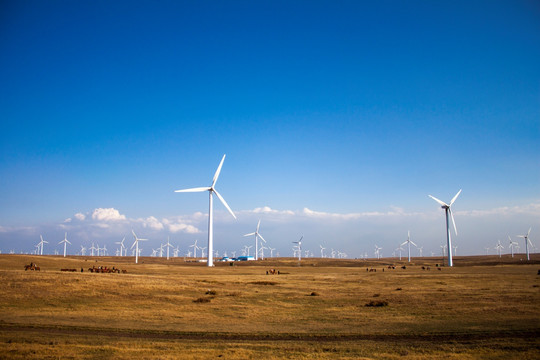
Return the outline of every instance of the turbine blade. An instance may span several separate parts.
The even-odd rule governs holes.
[[[261,236],[263,235],[258,234],[258,235],[266,244],[266,240]]]
[[[130,248],[130,249],[134,249],[132,248],[136,245],[137,241],[136,239]]]
[[[455,233],[457,237],[457,230],[455,222],[453,215],[453,214],[450,208],[448,210],[450,213],[451,218],[452,222],[455,232]]]
[[[412,241],[409,242],[416,247],[419,247]]]
[[[256,230],[257,234],[258,233],[260,225],[261,220],[259,219]]]
[[[527,238],[529,236],[532,229],[532,227],[530,227],[527,234]]]
[[[408,241],[406,241],[401,244],[399,245],[401,246],[407,244]]]
[[[226,155],[224,154],[220,163],[213,178],[212,187],[214,187],[215,183],[216,183],[220,173],[223,163],[225,159]]]
[[[176,190],[173,192],[201,192],[208,191],[212,188],[208,187],[199,187],[197,188],[192,188],[188,189]]]
[[[251,236],[257,234],[254,232],[252,233],[251,233],[243,235],[244,236]]]
[[[449,206],[449,205],[440,200],[436,198],[431,195],[427,195],[431,198],[437,202],[442,206]]]
[[[463,189],[460,189],[457,194],[453,197],[450,203],[450,207],[453,204],[460,194],[462,190]]]
[[[231,210],[229,206],[222,196],[214,189],[213,191],[217,196],[230,213],[236,220],[236,217],[232,210]]]
[[[69,244],[71,244],[71,242],[69,242],[66,238],[66,242]]]

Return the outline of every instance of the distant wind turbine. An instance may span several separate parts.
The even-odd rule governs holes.
[[[530,260],[529,253],[529,243],[532,247],[532,244],[529,239],[529,236],[532,228],[531,227],[526,235],[517,235],[517,237],[523,238],[525,239],[526,251],[527,260]]]
[[[43,255],[43,247],[44,243],[49,243],[46,241],[44,241],[42,236],[40,233],[40,237],[41,241],[37,244],[40,246],[40,255]]]
[[[123,254],[123,250],[127,248],[124,245],[125,237],[124,237],[121,242],[116,242],[114,243],[120,245],[120,249],[119,250],[120,256],[124,256],[121,254]]]
[[[63,257],[66,257],[66,247],[68,243],[71,244],[67,239],[67,233],[66,231],[64,240],[61,241],[57,244],[62,244],[63,242],[64,246],[64,253]]]
[[[408,262],[410,262],[410,246],[411,244],[418,248],[418,247],[415,243],[410,240],[410,231],[408,231],[408,237],[406,241],[399,245],[401,250],[401,246],[407,244],[408,246]],[[401,251],[400,253],[400,261],[401,259]]]
[[[259,247],[258,246],[258,237],[266,243],[266,240],[260,235],[259,230],[261,220],[259,219],[256,229],[256,231],[252,233],[245,234],[244,237],[254,235],[255,237],[255,260],[258,260]]]
[[[513,259],[514,255],[514,247],[518,246],[518,243],[512,241],[510,236],[508,236],[510,243],[509,247],[511,250],[511,256]]]
[[[321,254],[321,258],[324,258],[324,250],[327,249],[321,246],[323,245],[320,245]]]
[[[188,246],[191,247],[193,247],[193,250],[194,258],[198,257],[196,255],[196,250],[200,248],[197,245],[198,239],[196,239],[193,245]]]
[[[301,261],[301,251],[302,251],[301,247],[303,236],[303,234],[300,239],[297,241],[292,242],[296,244],[297,244],[298,250],[298,260]]]
[[[220,173],[226,155],[223,155],[222,159],[219,165],[213,178],[212,185],[209,187],[204,187],[185,189],[181,190],[177,190],[174,192],[200,192],[209,191],[209,212],[208,235],[208,255],[207,266],[213,266],[213,204],[213,193],[215,193],[218,198],[234,218],[236,219],[235,215],[228,205],[224,199],[214,187],[216,183]]]
[[[500,239],[495,247],[495,249],[497,249],[500,259],[502,255],[502,251],[503,247],[500,242]]]
[[[375,245],[375,252],[374,252],[377,257],[377,259],[380,259],[381,253],[380,255],[380,250],[382,250],[382,248],[380,247],[377,246],[379,245]]]
[[[456,195],[451,199],[450,204],[446,204],[446,203],[430,195],[429,196],[434,200],[441,205],[441,209],[442,207],[445,211],[446,217],[447,243],[448,253],[448,266],[453,267],[452,250],[452,246],[450,230],[449,223],[449,214],[455,231],[456,236],[457,234],[457,230],[452,212],[451,207],[461,192],[461,188]]]
[[[133,230],[132,229],[132,233],[135,240],[132,246],[131,247],[132,250],[134,246],[136,247],[135,252],[135,262],[138,263],[139,251],[139,241],[146,241],[149,239],[141,239],[137,237]]]
[[[165,245],[166,249],[167,247],[167,260],[169,260],[169,249],[173,247],[171,243],[170,245],[170,239],[168,235],[168,240],[166,244]]]

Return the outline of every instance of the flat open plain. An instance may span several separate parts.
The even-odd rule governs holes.
[[[540,353],[540,254],[533,254],[531,262],[524,262],[521,253],[512,259],[508,256],[457,257],[453,268],[444,267],[440,270],[434,265],[442,262],[440,258],[414,258],[411,264],[393,259],[371,260],[303,259],[300,267],[297,260],[284,258],[244,263],[217,263],[215,268],[208,268],[202,263],[185,262],[183,258],[141,258],[137,265],[132,257],[73,257],[14,255],[0,255],[0,358],[13,359],[212,359],[438,359],[539,359]],[[113,274],[91,273],[87,269],[95,265],[120,268],[128,273]],[[24,264],[37,263],[41,271],[24,271]],[[266,275],[266,269],[278,269],[281,275]],[[60,268],[74,268],[78,272],[61,272]],[[377,272],[368,272],[365,268],[375,268]]]

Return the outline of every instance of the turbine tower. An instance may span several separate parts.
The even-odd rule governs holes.
[[[297,241],[292,242],[299,245],[297,245],[298,249],[298,260],[301,261],[301,250],[302,252],[301,245],[303,237],[303,234],[300,239]]]
[[[39,247],[40,245],[40,255],[43,255],[43,247],[44,243],[49,243],[46,241],[44,241],[42,236],[40,233],[40,238],[41,240],[38,244]]]
[[[446,220],[447,239],[448,259],[448,266],[453,267],[452,252],[452,246],[450,229],[449,224],[449,214],[457,237],[457,230],[452,212],[451,207],[461,192],[461,188],[456,195],[451,199],[450,204],[446,204],[446,203],[430,195],[429,196],[434,200],[441,205],[441,208],[445,210]]]
[[[58,244],[64,243],[64,253],[63,257],[66,257],[66,249],[67,243],[71,244],[67,239],[67,231],[65,234],[65,239],[59,242]]]
[[[134,246],[136,246],[135,253],[135,259],[136,263],[138,263],[139,249],[139,241],[146,241],[149,239],[141,239],[137,237],[133,230],[132,229],[132,233],[135,239],[135,240],[132,246],[131,247],[132,250]]]
[[[256,230],[255,232],[243,235],[245,236],[243,237],[254,235],[255,237],[255,260],[258,260],[258,254],[259,250],[258,245],[258,237],[266,243],[266,241],[259,232],[260,223],[260,219],[259,219]]]
[[[119,250],[120,256],[122,256],[124,250],[125,252],[126,247],[124,245],[125,237],[124,237],[121,242],[116,242],[114,243],[120,245],[120,252]]]
[[[411,244],[418,248],[418,247],[415,243],[410,240],[410,231],[408,231],[408,237],[406,241],[399,245],[401,249],[401,246],[407,244],[408,246],[408,262],[410,262],[410,246]],[[401,259],[401,254],[400,256],[400,261]]]
[[[169,260],[169,249],[174,247],[172,245],[171,243],[170,245],[170,239],[168,235],[168,240],[166,244],[165,245],[166,249],[167,247],[167,260]]]
[[[220,173],[226,155],[223,155],[222,159],[215,173],[212,183],[211,187],[204,187],[185,189],[181,190],[177,190],[174,192],[200,192],[209,191],[209,211],[208,234],[208,255],[207,266],[213,266],[213,193],[217,194],[216,195],[233,217],[236,219],[235,215],[219,192],[214,188]]]
[[[532,244],[529,239],[529,235],[532,228],[531,227],[526,235],[517,235],[517,237],[523,238],[525,239],[526,251],[527,260],[530,260],[529,253],[529,243],[532,247]]]
[[[514,247],[519,245],[517,244],[519,243],[512,241],[510,236],[508,236],[510,243],[509,247],[511,250],[511,256],[513,259],[514,255]]]

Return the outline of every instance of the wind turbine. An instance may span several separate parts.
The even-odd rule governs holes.
[[[194,258],[198,257],[196,255],[196,251],[199,247],[197,245],[198,239],[196,239],[194,244],[189,246],[189,247],[193,247],[193,250]]]
[[[529,253],[529,243],[532,247],[532,244],[529,239],[529,235],[532,228],[531,227],[526,235],[517,235],[517,237],[523,238],[525,239],[526,251],[527,260],[530,260]]]
[[[243,235],[245,236],[243,237],[254,235],[255,237],[255,260],[258,260],[258,254],[259,250],[258,245],[258,237],[266,243],[265,239],[260,235],[259,231],[260,223],[260,219],[259,219],[256,230],[255,232]]]
[[[377,259],[380,259],[380,250],[382,250],[382,248],[380,247],[377,246],[379,245],[375,245],[375,252],[374,252],[377,257]]]
[[[495,250],[496,248],[499,254],[500,259],[502,255],[502,251],[503,247],[500,242],[500,239],[495,247]]]
[[[418,250],[420,254],[420,257],[423,257],[422,253],[423,251],[423,246],[421,247],[417,247]]]
[[[323,245],[320,245],[321,253],[321,258],[324,258],[324,250],[327,249],[321,246]]]
[[[132,229],[132,233],[133,235],[135,240],[132,246],[131,247],[132,250],[134,246],[136,247],[135,252],[136,261],[134,262],[138,263],[139,249],[139,241],[146,241],[149,239],[141,239],[137,237],[133,230]]]
[[[167,247],[167,260],[169,260],[169,250],[172,246],[173,247],[171,243],[170,245],[170,239],[168,235],[168,240],[166,244],[165,245],[166,249]]]
[[[509,247],[511,250],[511,255],[513,259],[514,256],[514,246],[518,246],[518,243],[512,241],[510,236],[508,236],[510,243]]]
[[[91,256],[94,256],[94,250],[96,250],[96,247],[95,247],[93,242],[92,241],[92,245],[89,249],[91,250]]]
[[[410,246],[411,244],[418,248],[418,247],[415,243],[410,240],[410,231],[408,231],[408,237],[406,241],[401,244],[400,245],[399,249],[401,249],[401,246],[407,244],[408,246],[408,262],[410,262]],[[401,251],[400,253],[400,261],[401,259]]]
[[[400,246],[404,244],[400,244],[398,248],[395,249],[396,252],[397,250],[399,254],[399,258],[400,262],[402,258],[401,254],[401,251],[404,251],[404,249]]]
[[[123,250],[123,249],[127,249],[126,248],[124,245],[125,237],[124,237],[121,242],[115,242],[115,244],[119,244],[120,246],[120,256],[122,256]]]
[[[86,250],[87,250],[82,244],[81,247],[81,255],[84,256],[86,255]]]
[[[40,246],[40,255],[43,255],[43,247],[44,243],[49,243],[46,241],[44,241],[42,236],[40,233],[40,237],[41,241],[37,244]]]
[[[297,245],[298,247],[298,260],[301,261],[301,245],[303,237],[303,234],[300,239],[297,241],[293,241],[293,243],[299,244]]]
[[[185,189],[181,190],[177,190],[174,192],[200,192],[209,191],[209,212],[208,235],[208,255],[207,266],[213,266],[213,196],[212,196],[214,192],[218,198],[234,218],[236,219],[235,215],[228,205],[224,199],[214,187],[216,183],[220,173],[226,155],[223,155],[222,159],[217,169],[213,178],[212,185],[209,187],[204,187]]]
[[[448,266],[453,267],[452,252],[452,246],[450,230],[449,223],[449,214],[452,221],[456,236],[457,236],[457,230],[452,212],[451,207],[461,192],[461,188],[456,195],[451,199],[450,204],[446,204],[446,203],[430,195],[429,196],[434,200],[441,205],[441,208],[445,209],[446,221],[447,238],[448,258]]]
[[[67,243],[71,244],[67,239],[67,231],[65,234],[65,239],[59,242],[58,244],[64,243],[64,253],[63,257],[66,257],[66,249]]]

